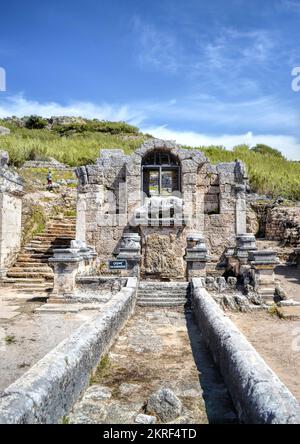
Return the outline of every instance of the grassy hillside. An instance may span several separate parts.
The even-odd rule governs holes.
[[[295,200],[300,200],[300,162],[287,161],[282,155],[278,155],[276,150],[269,152],[266,146],[266,150],[261,150],[251,149],[245,145],[235,147],[232,151],[226,150],[222,147],[215,147],[201,148],[213,163],[234,161],[236,158],[244,161],[247,166],[248,173],[252,190],[260,194],[265,194],[272,197],[276,197],[281,196],[288,199]]]
[[[52,157],[71,166],[93,163],[98,156],[100,148],[122,148],[128,154],[135,150],[145,140],[150,137],[139,132],[138,128],[122,122],[101,122],[96,120],[78,119],[73,122],[63,123],[59,120],[47,120],[35,117],[26,119],[0,120],[0,125],[10,128],[11,134],[0,138],[0,148],[9,151],[11,165],[20,166],[25,160],[42,160]],[[300,200],[300,162],[287,161],[277,150],[261,145],[251,149],[246,145],[235,147],[232,151],[227,150],[222,147],[199,147],[213,163],[233,161],[238,158],[245,162],[247,166],[252,190],[262,194],[266,194],[273,197],[281,196],[289,199]]]

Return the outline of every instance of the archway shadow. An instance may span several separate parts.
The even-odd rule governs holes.
[[[185,314],[186,324],[193,356],[198,372],[199,381],[202,391],[207,415],[209,423],[216,424],[222,424],[239,423],[238,419],[230,396],[223,379],[219,371],[214,362],[210,352],[197,325],[194,315],[190,307],[185,307]]]

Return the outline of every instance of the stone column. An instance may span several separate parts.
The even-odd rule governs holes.
[[[140,273],[140,262],[141,258],[140,249],[141,249],[140,244],[141,239],[138,233],[123,233],[121,243],[119,249],[119,253],[117,257],[118,260],[127,260],[127,269],[121,271],[122,276],[131,277],[139,277]]]
[[[275,279],[274,268],[279,262],[275,252],[267,250],[261,250],[259,251],[255,251],[251,253],[252,276],[254,283],[254,287],[259,296],[263,298],[266,303],[274,303],[275,287]]]
[[[23,186],[22,180],[18,175],[13,172],[9,171],[7,166],[8,160],[8,155],[5,151],[0,151],[0,278],[5,277],[8,269],[14,260],[20,248],[22,230],[21,226],[22,206]]]
[[[206,246],[204,237],[200,234],[195,233],[187,236],[187,243],[186,254],[185,259],[187,263],[187,269],[188,279],[190,282],[193,278],[206,277],[206,265],[209,259],[207,247]]]
[[[85,242],[86,240],[86,193],[82,193],[78,192],[77,196],[76,211],[76,239],[80,241]]]
[[[246,218],[247,214],[246,193],[245,195],[246,187],[246,186],[241,184],[237,184],[236,187],[237,196],[236,203],[236,235],[239,235],[247,232],[247,225]]]

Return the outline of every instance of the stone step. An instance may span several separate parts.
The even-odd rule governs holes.
[[[136,300],[143,301],[147,301],[151,300],[155,301],[159,300],[164,301],[187,301],[187,298],[185,297],[170,297],[167,296],[159,298],[153,297],[138,297],[138,299]]]
[[[39,235],[34,237],[34,240],[37,241],[46,241],[55,240],[69,242],[72,240],[73,240],[73,236],[60,236],[58,237],[50,233],[46,233],[48,234]]]
[[[188,296],[187,292],[173,292],[175,293],[169,292],[140,292],[139,290],[138,295],[138,297],[143,298],[172,298],[181,297],[183,298]]]
[[[29,266],[23,267],[17,267],[15,266],[10,268],[9,271],[10,272],[37,272],[42,273],[47,272],[45,273],[50,273],[52,272],[52,268],[45,264],[44,263],[42,267]]]
[[[51,232],[39,233],[35,236],[34,235],[34,239],[41,240],[46,241],[44,240],[53,239],[66,239],[66,241],[74,239],[74,237],[76,233],[75,231],[69,232],[65,232],[67,231],[63,230],[60,232],[54,232],[56,231]]]
[[[48,259],[54,255],[48,254],[20,254],[18,257],[18,261],[23,262],[27,262],[27,261],[31,262],[42,263],[48,263]]]
[[[66,247],[59,245],[54,247],[52,244],[49,248],[49,246],[42,247],[44,246],[28,246],[24,247],[24,251],[27,252],[27,251],[31,252],[42,252],[53,253],[53,249],[63,249]]]
[[[37,284],[35,285],[29,284],[27,287],[25,283],[23,284],[17,284],[17,283],[13,286],[19,291],[17,292],[27,293],[31,293],[29,294],[36,293],[43,293],[51,291],[53,288],[53,286],[48,286],[43,284],[39,285]]]
[[[54,229],[48,230],[44,231],[46,232],[37,233],[34,237],[47,236],[47,235],[61,237],[72,237],[75,235],[76,231],[77,230],[70,230],[53,228]]]
[[[70,244],[68,243],[44,242],[46,243],[41,243],[37,244],[33,243],[29,243],[25,248],[32,248],[30,249],[36,248],[40,250],[42,249],[47,250],[50,248],[68,248]]]
[[[140,284],[139,286],[139,290],[156,291],[170,291],[179,289],[182,290],[186,290],[188,289],[188,285],[187,284],[169,285],[168,286],[166,285],[158,284],[154,285],[144,284]]]
[[[17,261],[14,266],[14,267],[19,268],[29,267],[38,269],[43,268],[47,265],[48,261],[49,260],[42,262],[37,262],[33,260],[28,259],[27,261]]]
[[[75,231],[76,227],[76,225],[74,224],[49,224],[51,225],[47,225],[47,228],[46,226],[45,231],[56,231],[58,230],[63,231],[61,230],[68,231]]]
[[[164,299],[166,300],[137,300],[137,305],[140,306],[168,307],[177,306],[183,306],[188,302],[184,299],[172,300],[168,300]]]
[[[46,281],[42,278],[3,278],[1,282],[9,284],[10,283],[21,283],[19,284],[25,283],[40,284],[44,284],[45,282]]]
[[[52,271],[52,273],[35,271],[36,272],[24,272],[22,271],[18,272],[12,271],[8,271],[7,273],[7,277],[18,278],[38,278],[53,279],[54,275]]]

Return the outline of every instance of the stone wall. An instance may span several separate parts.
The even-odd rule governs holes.
[[[0,277],[5,276],[7,270],[13,261],[20,247],[21,239],[22,198],[23,192],[23,185],[19,176],[13,172],[7,169],[8,155],[5,158],[5,164],[0,169]]]
[[[234,245],[236,233],[246,233],[246,210],[245,197],[247,178],[243,164],[239,161],[212,166],[201,151],[184,149],[172,142],[153,139],[146,142],[129,157],[120,149],[102,150],[96,164],[77,168],[76,172],[79,180],[77,208],[77,239],[94,246],[104,269],[106,262],[117,255],[122,235],[127,232],[135,232],[140,234],[142,245],[142,260],[141,267],[142,275],[152,275],[164,279],[172,279],[176,276],[182,278],[186,275],[186,264],[184,260],[187,235],[197,232],[204,236],[213,262],[218,264],[227,247]],[[180,224],[167,222],[170,218],[160,215],[166,210],[157,209],[157,214],[148,218],[148,209],[155,206],[155,200],[166,202],[162,196],[147,200],[143,195],[142,180],[142,160],[155,149],[169,154],[178,161],[180,176],[181,189],[175,197],[177,208],[181,208],[182,215]],[[146,216],[146,223],[138,215]]]
[[[266,219],[265,235],[266,239],[270,240],[274,240],[281,241],[287,245],[298,246],[300,239],[300,205],[291,207],[281,206],[268,209]]]
[[[154,227],[141,227],[141,234],[142,255],[141,274],[142,278],[157,277],[158,275],[161,279],[182,280],[186,280],[186,264],[184,260],[186,245],[187,230],[181,227],[176,229],[172,228],[161,228],[158,230]]]
[[[84,324],[74,333],[56,347],[19,379],[8,387],[0,396],[0,424],[33,424],[56,423],[61,422],[63,416],[68,414],[75,402],[88,385],[90,374],[97,364],[101,356],[106,353],[124,325],[133,312],[136,300],[137,280],[131,277],[127,282],[127,286],[114,296],[104,307],[102,312]]]
[[[253,347],[220,308],[207,291],[202,286],[201,279],[193,279],[192,304],[195,315],[204,338],[213,355],[214,360],[219,367],[232,399],[241,422],[255,424],[300,424],[300,407],[297,401],[277,376],[269,367]]]

